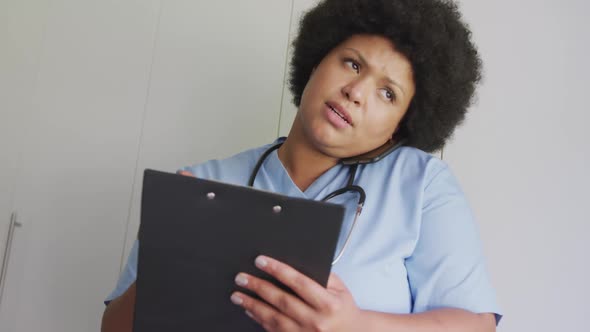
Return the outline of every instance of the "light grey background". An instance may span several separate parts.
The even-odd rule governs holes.
[[[0,309],[0,331],[98,331],[103,298],[112,289],[137,231],[142,172],[145,167],[174,171],[177,167],[231,154],[287,134],[295,111],[285,84],[289,46],[301,12],[312,5],[315,0],[194,1],[186,0],[115,1],[77,0],[0,0],[0,260],[4,251],[11,212],[17,212],[22,226],[15,230]],[[588,217],[590,153],[587,125],[590,111],[585,100],[590,68],[587,61],[588,3],[578,0],[550,1],[462,0],[461,9],[471,27],[485,64],[485,79],[467,120],[443,151],[443,159],[449,162],[468,196],[477,217],[489,269],[506,315],[499,331],[589,331],[586,320],[590,315],[589,223]]]
[[[506,315],[500,331],[590,331],[587,319],[590,315],[590,215],[588,208],[590,201],[590,135],[588,131],[590,120],[590,107],[587,101],[590,76],[588,37],[590,26],[587,16],[590,6],[586,1],[509,1],[505,0],[489,1],[463,0],[463,12],[470,23],[485,64],[485,79],[479,94],[479,102],[472,110],[465,125],[458,130],[453,141],[444,149],[444,159],[448,161],[459,178],[478,218],[491,273]]]

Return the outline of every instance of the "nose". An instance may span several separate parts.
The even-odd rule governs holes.
[[[343,86],[341,91],[348,101],[353,102],[356,106],[360,106],[363,104],[365,95],[364,88],[364,81],[360,78],[352,80],[347,84]]]

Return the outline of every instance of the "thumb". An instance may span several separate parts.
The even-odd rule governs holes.
[[[329,290],[342,291],[344,290],[349,291],[344,283],[336,274],[332,272],[329,277],[327,285],[327,289]]]

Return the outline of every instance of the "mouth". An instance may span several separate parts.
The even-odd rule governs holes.
[[[353,125],[349,114],[339,105],[334,103],[328,102],[326,104],[331,110],[333,112],[337,115],[343,120],[351,126]]]

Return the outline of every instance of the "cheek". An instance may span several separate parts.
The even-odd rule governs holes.
[[[302,105],[305,100],[305,104],[321,103],[329,96],[334,96],[339,90],[339,86],[342,84],[343,78],[339,76],[337,72],[328,69],[324,67],[318,67],[311,75],[302,94]]]
[[[311,79],[307,84],[302,93],[300,105],[300,108],[303,109],[309,108],[310,105],[313,104],[315,99],[317,99],[316,92],[318,90],[315,86],[315,82]]]
[[[401,119],[395,112],[396,111],[388,109],[386,110],[382,110],[378,112],[375,112],[375,116],[371,117],[370,121],[368,121],[366,130],[371,133],[377,138],[377,137],[381,138],[385,136],[390,137],[397,127]]]

